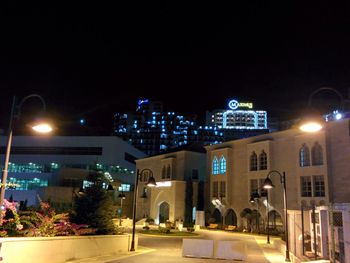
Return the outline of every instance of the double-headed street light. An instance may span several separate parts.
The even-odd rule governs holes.
[[[146,168],[140,171],[137,168],[137,171],[135,179],[134,196],[133,207],[133,221],[132,238],[130,251],[135,251],[135,241],[136,215],[136,211],[137,207],[136,205],[138,193],[138,186],[139,178],[142,178],[144,182],[145,181],[143,177],[145,176],[148,177],[147,186],[150,187],[154,187],[157,185],[155,180],[153,176],[153,172],[150,169]]]
[[[285,230],[285,236],[286,248],[286,252],[285,261],[290,262],[289,247],[289,243],[288,226],[288,222],[287,203],[286,182],[286,176],[284,171],[282,174],[278,171],[277,170],[273,170],[269,172],[264,182],[263,187],[263,188],[268,189],[274,188],[274,186],[270,178],[270,176],[274,175],[276,174],[280,176],[280,181],[283,186],[284,207],[285,212],[284,210],[285,224],[284,226]]]
[[[43,115],[46,110],[46,105],[44,99],[40,95],[32,94],[25,97],[17,104],[16,97],[13,97],[13,101],[11,111],[8,131],[8,135],[7,146],[6,150],[5,157],[4,167],[2,175],[1,181],[0,204],[2,209],[3,207],[4,199],[8,173],[8,167],[11,148],[12,142],[13,130],[15,121],[19,119],[21,115],[22,106],[28,99],[33,98],[38,98],[42,104],[42,108],[40,112],[39,118],[37,118],[34,122],[28,125],[35,131],[41,133],[48,133],[53,130],[52,126],[47,120],[43,119]]]

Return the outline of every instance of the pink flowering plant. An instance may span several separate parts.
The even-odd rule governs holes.
[[[15,202],[9,202],[8,200],[4,199],[4,203],[2,209],[1,208],[0,223],[0,237],[4,237],[9,235],[13,236],[17,236],[18,235],[18,231],[23,227],[20,222],[20,218],[17,212],[17,208],[18,204]]]
[[[68,213],[63,213],[57,214],[54,209],[50,207],[49,203],[42,201],[39,197],[40,207],[38,211],[27,211],[21,212],[19,216],[16,208],[18,203],[5,201],[5,210],[1,213],[2,221],[0,232],[0,236],[17,236],[40,237],[67,236],[68,235],[83,235],[95,233],[95,229],[88,228],[88,225],[78,225],[70,222]]]

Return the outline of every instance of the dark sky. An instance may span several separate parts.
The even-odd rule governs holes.
[[[182,112],[193,112],[202,117],[206,110],[225,107],[229,98],[255,102],[256,108],[267,110],[269,115],[283,119],[295,117],[306,104],[309,93],[323,86],[333,86],[345,96],[350,85],[350,10],[348,5],[323,1],[201,1],[107,1],[73,1],[33,3],[35,1],[0,1],[0,85],[1,89],[0,122],[1,126],[7,125],[11,99],[14,94],[20,98],[32,93],[38,93],[44,97],[49,111],[67,122],[75,122],[81,117],[85,117],[89,124],[102,126],[107,129],[111,129],[113,111],[135,110],[136,100],[140,97],[163,101],[166,109]]]

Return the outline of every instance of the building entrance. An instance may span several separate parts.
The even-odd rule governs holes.
[[[159,223],[165,223],[169,218],[169,204],[166,202],[162,202],[159,207]]]

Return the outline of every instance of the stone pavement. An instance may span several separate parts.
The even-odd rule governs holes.
[[[149,253],[155,251],[155,249],[148,248],[140,246],[138,246],[138,248],[136,251],[132,252],[131,251],[123,253],[119,253],[118,255],[107,255],[95,257],[80,259],[78,260],[66,261],[66,263],[104,263],[111,262],[117,260],[121,260],[128,257],[131,257],[139,255],[146,253]]]
[[[128,252],[117,255],[103,256],[79,260],[69,261],[69,263],[136,263],[140,262],[145,263],[176,263],[180,262],[205,263],[214,263],[237,262],[237,261],[218,259],[208,259],[196,258],[182,257],[182,241],[183,237],[171,237],[148,236],[140,234],[139,237],[140,246],[135,252]],[[196,232],[199,233],[199,238],[218,240],[243,240],[247,245],[247,261],[243,262],[256,263],[280,263],[285,261],[284,255],[283,255],[273,248],[272,244],[266,244],[266,236],[262,236],[236,233],[229,233],[222,231],[215,231],[201,230]],[[271,238],[271,242],[273,242],[273,238]]]

